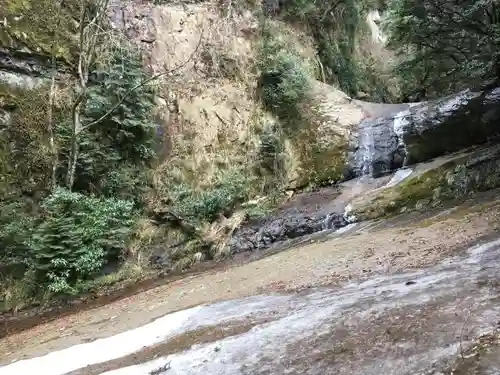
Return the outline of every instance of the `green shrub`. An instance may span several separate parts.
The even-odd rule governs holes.
[[[252,185],[252,181],[244,171],[237,169],[227,171],[219,177],[217,181],[210,186],[200,189],[195,189],[189,186],[182,184],[175,186],[172,194],[173,208],[176,213],[182,217],[195,222],[207,221],[212,222],[216,220],[219,214],[229,214],[238,204],[243,202],[249,198],[250,192]]]
[[[282,186],[286,179],[286,159],[283,135],[277,124],[266,124],[259,135],[259,144],[256,163],[256,174],[263,179],[262,191],[266,194],[271,194]]]
[[[100,118],[123,97],[125,98],[112,114],[80,135],[79,140],[79,154],[73,191],[98,193],[108,197],[118,197],[124,199],[137,198],[148,181],[146,173],[142,173],[156,157],[157,125],[152,119],[152,114],[155,104],[153,86],[145,85],[130,91],[149,77],[143,70],[141,56],[132,50],[125,47],[112,49],[107,56],[103,57],[103,61],[95,66],[89,79],[90,83],[84,113],[84,124]],[[65,176],[72,132],[70,123],[58,123],[58,134],[60,141],[60,174]]]
[[[265,31],[263,42],[261,46],[259,62],[259,68],[261,72],[260,82],[261,98],[265,108],[276,115],[290,126],[295,126],[301,117],[301,113],[300,106],[307,101],[310,88],[310,84],[307,71],[300,59],[292,50],[282,42],[272,36],[271,31]]]
[[[108,198],[107,199],[90,197],[58,188],[44,201],[42,206],[45,211],[42,219],[34,229],[29,242],[29,246],[34,258],[34,266],[40,279],[48,281],[50,290],[54,292],[70,292],[74,283],[94,275],[99,272],[109,259],[116,258],[123,251],[135,221],[132,202]]]

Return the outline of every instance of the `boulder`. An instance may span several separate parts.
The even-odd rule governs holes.
[[[264,250],[277,243],[311,234],[324,230],[331,229],[338,229],[347,225],[347,223],[341,213],[332,213],[328,214],[320,213],[309,215],[301,213],[297,210],[295,215],[290,211],[287,215],[274,216],[263,220],[259,220],[248,224],[237,230],[231,239],[230,244],[231,253],[235,253],[258,250]]]
[[[422,164],[408,177],[398,184],[394,185],[389,184],[386,188],[378,189],[358,197],[351,202],[349,208],[349,215],[353,216],[356,221],[375,219],[394,215],[413,210],[426,210],[430,207],[440,206],[446,202],[466,199],[475,194],[500,187],[500,146],[495,145],[486,147],[480,147],[468,152],[456,153],[444,158],[437,159],[432,162]]]
[[[491,87],[478,91],[468,90],[431,102],[413,106],[407,112],[399,115],[400,122],[395,126],[397,132],[402,135],[403,141],[406,146],[407,164],[413,164],[428,160],[432,158],[471,146],[481,144],[500,134],[500,87]]]
[[[369,173],[375,177],[385,174],[406,165],[411,165],[430,160],[436,157],[458,151],[473,145],[483,144],[500,134],[500,88],[495,86],[487,86],[477,90],[470,89],[433,101],[395,105],[387,105],[361,102],[357,103],[364,108],[368,116],[359,125],[358,132],[352,142],[355,146],[354,156],[350,158],[350,168],[358,175]]]
[[[230,241],[230,249],[233,254],[246,251],[263,250],[284,241],[315,233],[324,230],[332,230],[340,228],[348,224],[343,216],[344,208],[340,189],[328,187],[312,192],[305,192],[298,194],[282,205],[272,214],[266,217],[252,220],[244,224],[234,232]]]

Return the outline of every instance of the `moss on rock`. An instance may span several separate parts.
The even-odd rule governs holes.
[[[447,201],[465,199],[475,193],[490,190],[500,186],[500,147],[495,147],[478,151],[466,156],[452,160],[434,169],[429,170],[394,187],[381,190],[374,197],[353,203],[353,213],[358,220],[373,219],[390,216],[412,210],[420,210],[432,206],[437,206]]]
[[[298,177],[292,184],[297,187],[314,186],[320,186],[337,182],[343,179],[346,168],[346,156],[347,142],[341,135],[333,134],[321,134],[321,130],[316,127],[311,123],[307,123],[307,127],[296,132],[291,139],[292,144],[298,160],[297,169],[294,174]]]
[[[21,50],[26,47],[30,52],[42,55],[50,55],[54,53],[59,58],[69,62],[76,42],[75,34],[78,23],[74,19],[79,2],[75,0],[64,1],[64,7],[59,7],[57,2],[52,0],[0,0],[0,17],[3,21],[3,26],[0,30],[0,47]]]

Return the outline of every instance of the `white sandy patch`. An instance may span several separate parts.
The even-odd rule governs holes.
[[[290,297],[280,296],[259,296],[244,299],[245,303],[236,305],[230,301],[218,303],[210,306],[199,306],[167,315],[141,327],[106,338],[83,344],[73,346],[63,350],[53,352],[41,357],[18,361],[0,368],[0,375],[21,375],[28,374],[61,375],[91,365],[105,362],[131,354],[149,346],[162,342],[175,335],[205,326],[212,325],[241,318],[257,312],[269,311],[276,303],[285,301]],[[43,369],[42,374],[39,369]]]

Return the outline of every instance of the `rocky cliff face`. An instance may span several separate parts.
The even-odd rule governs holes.
[[[366,111],[369,117],[360,122],[359,133],[356,139],[356,155],[352,165],[358,175],[368,173],[376,177],[395,170],[401,167],[427,161],[435,157],[458,151],[469,146],[481,144],[500,136],[500,89],[494,85],[476,89],[466,90],[435,101],[394,105],[376,105],[369,103],[358,102]]]
[[[163,2],[128,0],[112,0],[108,15],[114,28],[119,30],[146,52],[145,67],[152,72],[174,69],[175,73],[165,77],[159,83],[157,118],[164,128],[164,153],[182,174],[198,175],[201,181],[215,174],[222,166],[237,162],[246,163],[249,157],[256,153],[260,141],[259,134],[267,124],[276,122],[272,115],[264,111],[255,93],[258,76],[256,65],[258,46],[261,41],[259,11],[273,8],[272,3],[247,7],[230,6],[222,8],[218,2],[191,2],[187,1]],[[290,43],[303,63],[311,67],[312,97],[312,113],[309,126],[283,141],[287,163],[286,170],[288,185],[294,187],[343,179],[350,135],[362,116],[358,107],[350,105],[350,99],[340,91],[316,81],[322,74],[315,75],[318,51],[314,41],[306,31],[276,19],[271,19],[274,29],[280,31],[277,37]],[[70,4],[65,10],[67,18],[61,23],[52,16],[50,2],[41,1],[28,12],[21,1],[4,0],[1,14],[6,20],[0,35],[0,103],[5,102],[11,86],[31,89],[41,85],[50,74],[51,64],[49,53],[51,49],[50,30],[57,27],[57,32],[67,35],[56,47],[59,73],[71,74],[70,56],[74,42],[70,36],[75,30]],[[366,38],[375,52],[378,39]],[[2,119],[9,117],[4,109]],[[195,57],[187,61],[194,52]]]
[[[173,70],[158,82],[157,119],[163,126],[165,169],[167,174],[173,170],[183,178],[202,182],[235,164],[248,164],[257,157],[263,129],[280,122],[264,110],[256,93],[258,78],[258,50],[263,38],[259,19],[262,9],[272,15],[279,11],[279,4],[259,4],[243,7],[232,4],[222,8],[218,2],[161,2],[130,0],[112,0],[109,10],[110,23],[145,53],[145,68],[155,73]],[[292,45],[299,62],[308,68],[310,87],[305,119],[300,127],[286,134],[282,140],[286,187],[294,188],[334,182],[363,174],[379,176],[403,166],[419,162],[475,144],[481,143],[498,134],[500,92],[495,88],[465,91],[433,102],[390,105],[365,102],[351,98],[339,90],[316,79],[322,77],[315,41],[306,30],[272,17],[267,20],[273,27],[276,38]],[[45,83],[52,71],[50,52],[55,50],[59,78],[72,76],[71,55],[74,45],[75,22],[72,17],[71,2],[63,9],[63,22],[51,15],[53,4],[49,1],[37,2],[29,6],[16,0],[3,0],[1,15],[4,19],[0,35],[0,120],[4,126],[8,123],[16,89],[30,90]],[[367,14],[366,25],[371,34],[364,41],[373,58],[383,59],[385,37],[378,28],[379,14],[373,10]],[[61,36],[55,46],[50,38],[53,28]]]

